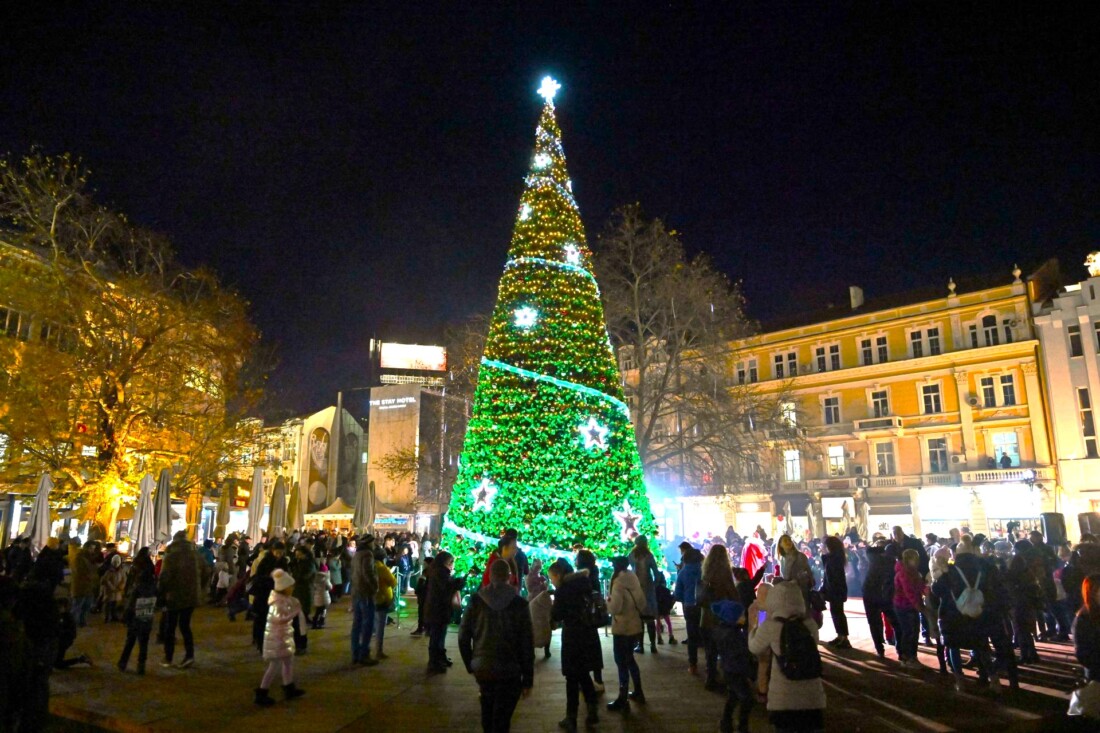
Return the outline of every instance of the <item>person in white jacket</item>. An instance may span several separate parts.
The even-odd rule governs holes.
[[[770,721],[778,733],[789,731],[813,732],[824,731],[824,709],[827,703],[821,677],[803,680],[790,680],[781,671],[778,661],[781,650],[780,642],[783,625],[778,619],[800,618],[815,641],[818,641],[818,626],[808,614],[802,591],[797,582],[784,581],[775,584],[768,593],[762,609],[756,602],[749,609],[749,650],[758,656],[769,650],[773,653],[767,695],[767,705]],[[759,624],[759,611],[766,611],[766,620]]]
[[[642,688],[639,668],[634,656],[634,647],[645,628],[641,615],[642,609],[646,608],[646,598],[637,575],[629,570],[630,559],[626,557],[612,558],[613,572],[608,608],[612,618],[613,652],[619,678],[619,696],[607,705],[609,711],[628,711],[630,698],[640,704],[646,703]],[[628,694],[629,679],[633,679],[634,691]]]

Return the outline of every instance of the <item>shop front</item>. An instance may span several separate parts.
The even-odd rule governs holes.
[[[948,536],[951,529],[969,528],[973,525],[972,518],[974,514],[973,497],[969,489],[958,487],[922,487],[917,495],[917,530],[922,538],[931,532],[940,537]]]
[[[769,499],[764,499],[759,501],[739,501],[735,503],[735,513],[733,525],[736,532],[743,537],[751,537],[761,527],[770,538],[775,534],[773,502]],[[724,534],[724,526],[721,530]]]
[[[788,526],[794,531],[790,534],[795,541],[812,538],[809,514],[813,511],[812,498],[808,493],[793,493],[789,494],[777,494],[772,497],[776,514],[775,519],[776,534],[783,534]]]
[[[1021,531],[1042,530],[1040,517],[1042,493],[1040,489],[1030,487],[1023,483],[1006,483],[994,485],[988,484],[976,488],[986,517],[987,535],[991,538],[1001,538],[1006,536],[1008,523],[1017,522]]]
[[[900,526],[906,534],[917,534],[909,491],[903,493],[883,494],[869,494],[867,498],[867,512],[868,516],[867,539],[872,538],[876,533],[889,537],[895,526]]]
[[[850,529],[856,526],[856,502],[853,496],[822,496],[821,501],[821,515],[824,522],[824,530],[818,533],[822,536],[846,534]]]

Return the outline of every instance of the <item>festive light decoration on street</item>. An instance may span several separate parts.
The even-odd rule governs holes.
[[[536,324],[538,317],[538,312],[533,308],[525,306],[515,310],[514,315],[514,323],[518,328],[527,329],[531,328]]]
[[[570,545],[581,541],[603,560],[628,551],[624,520],[632,533],[652,534],[656,529],[645,490],[630,415],[609,341],[597,282],[585,265],[591,261],[580,213],[572,195],[552,99],[559,86],[550,78],[539,89],[545,99],[535,138],[534,167],[524,178],[524,188],[488,334],[459,471],[444,527],[443,546],[456,556],[456,572],[462,573],[485,560],[504,528],[515,528],[529,557],[571,557]]]
[[[484,476],[479,484],[471,490],[472,495],[474,499],[473,511],[491,511],[492,507],[493,499],[497,492],[497,488],[493,485],[488,476]]]
[[[544,98],[548,104],[551,104],[556,93],[561,87],[551,76],[544,77],[538,90],[538,94]]]
[[[583,439],[586,450],[603,450],[607,448],[607,437],[609,430],[607,427],[599,423],[595,417],[590,417],[587,422],[580,425],[578,429]]]

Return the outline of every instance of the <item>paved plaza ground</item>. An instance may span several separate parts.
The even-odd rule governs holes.
[[[461,666],[454,627],[448,637],[449,655],[457,662],[447,675],[425,677],[426,639],[410,637],[410,618],[388,628],[385,647],[390,658],[372,669],[349,665],[350,616],[346,599],[331,609],[327,629],[310,633],[308,654],[296,660],[299,684],[308,691],[304,698],[264,710],[250,702],[265,665],[250,645],[250,624],[242,616],[231,624],[222,610],[204,607],[195,613],[196,665],[188,670],[160,668],[161,649],[151,647],[147,676],[119,672],[115,666],[125,633],[122,625],[105,626],[98,615],[81,633],[74,652],[85,652],[97,662],[94,668],[78,667],[53,674],[51,710],[58,719],[56,730],[172,731],[410,731],[480,731],[476,684]],[[875,658],[858,599],[848,604],[854,650],[836,654],[823,648],[829,731],[916,731],[938,733],[956,730],[1012,732],[1057,730],[1079,670],[1072,662],[1072,647],[1064,644],[1039,645],[1043,663],[1023,668],[1021,690],[996,699],[974,688],[955,694],[950,679],[934,670],[935,657],[922,647],[925,670],[906,672],[894,661]],[[602,711],[598,731],[716,731],[724,697],[704,691],[702,681],[687,674],[686,646],[666,646],[639,658],[648,702],[625,717]],[[536,661],[535,690],[516,710],[513,728],[517,733],[550,733],[564,713],[565,693],[557,655],[558,637],[555,633],[552,659]],[[604,640],[605,680],[616,680],[609,637]],[[770,731],[763,708],[755,710],[753,731]],[[683,636],[682,619],[673,618],[678,638]],[[821,638],[833,638],[828,618]]]

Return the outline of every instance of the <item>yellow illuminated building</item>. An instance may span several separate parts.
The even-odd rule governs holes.
[[[950,282],[939,292],[864,303],[862,290],[852,287],[847,307],[797,319],[735,344],[731,366],[734,382],[756,382],[763,393],[789,392],[789,413],[803,439],[800,448],[779,449],[761,460],[767,471],[768,492],[736,493],[726,504],[725,520],[743,534],[759,525],[779,531],[789,520],[801,536],[813,521],[817,536],[857,526],[871,535],[901,524],[908,532],[945,534],[954,526],[999,537],[1012,519],[1026,528],[1040,525],[1040,513],[1059,509],[1038,357],[1039,344],[1030,319],[1031,305],[1047,287],[1045,269],[1023,282],[1019,268],[1000,285],[967,289]]]

